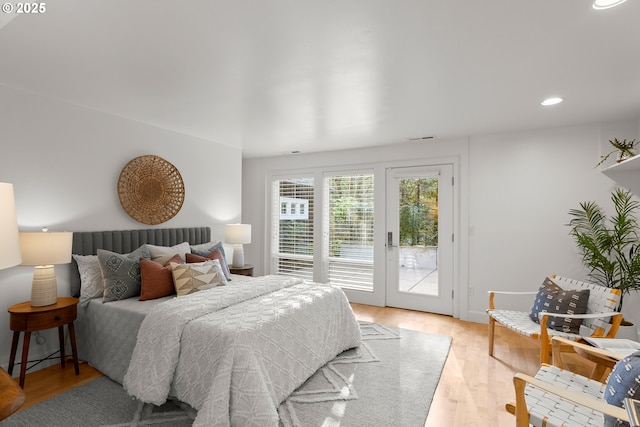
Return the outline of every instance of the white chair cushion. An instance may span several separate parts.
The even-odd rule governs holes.
[[[529,423],[535,427],[603,427],[604,421],[602,413],[576,404],[543,391],[528,384],[525,389],[525,397],[530,416]],[[554,366],[542,365],[535,378],[570,391],[592,396],[599,400],[603,400],[605,386],[599,382],[577,375]],[[546,417],[546,424],[542,423]]]
[[[496,310],[488,311],[489,316],[493,317],[498,323],[523,335],[530,337],[535,334],[540,335],[540,325],[531,320],[529,316],[529,312],[516,311],[510,310]],[[580,334],[563,333],[565,332],[549,329],[548,330],[549,335],[562,337],[574,340],[580,338]]]

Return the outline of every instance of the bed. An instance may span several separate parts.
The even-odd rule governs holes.
[[[287,397],[318,369],[341,352],[361,344],[360,330],[344,293],[338,288],[282,276],[247,277],[233,275],[227,284],[180,297],[170,296],[142,301],[136,296],[108,302],[95,298],[82,301],[76,324],[79,357],[124,386],[131,395],[143,402],[159,405],[171,396],[198,410],[194,425],[278,426],[277,408]],[[130,253],[145,244],[170,247],[187,241],[193,247],[212,243],[209,227],[89,232],[74,233],[73,253],[79,255],[95,255],[99,249],[120,253]],[[72,266],[72,295],[81,295],[81,282],[75,257]]]

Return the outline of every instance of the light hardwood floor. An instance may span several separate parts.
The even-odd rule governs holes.
[[[426,422],[425,427],[500,426],[515,426],[515,418],[503,409],[506,403],[514,400],[512,377],[515,372],[535,373],[538,368],[538,348],[534,343],[498,326],[496,333],[495,359],[487,354],[487,325],[461,321],[450,317],[400,309],[351,304],[358,319],[430,333],[453,336],[452,346]],[[23,409],[102,375],[86,364],[81,364],[81,376],[74,376],[72,363],[68,363],[65,371],[56,365],[27,375],[25,386],[27,399]]]

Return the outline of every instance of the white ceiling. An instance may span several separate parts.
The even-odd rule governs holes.
[[[297,150],[305,152],[401,143],[413,137],[434,136],[441,138],[551,127],[640,117],[640,0],[630,0],[616,8],[596,12],[590,0],[76,0],[47,1],[44,15],[13,15],[0,21],[0,84],[243,149],[245,157],[277,155]],[[564,104],[543,108],[539,101],[552,95],[565,97]]]

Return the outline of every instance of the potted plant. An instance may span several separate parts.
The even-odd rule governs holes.
[[[588,275],[594,282],[606,287],[619,289],[622,293],[622,297],[632,291],[640,290],[640,274],[639,225],[635,213],[640,207],[640,202],[634,200],[630,191],[618,188],[611,195],[616,213],[609,218],[596,202],[580,202],[580,209],[573,209],[568,212],[572,218],[568,224],[571,228],[570,234],[574,237],[582,256],[582,261],[589,271]],[[618,310],[622,309],[622,298]]]
[[[613,153],[617,153],[617,163],[621,162],[636,155],[634,148],[640,141],[636,142],[635,138],[634,140],[628,141],[624,139],[621,141],[616,138],[608,141],[615,149],[610,152],[600,160],[596,166],[597,167],[604,163]]]

